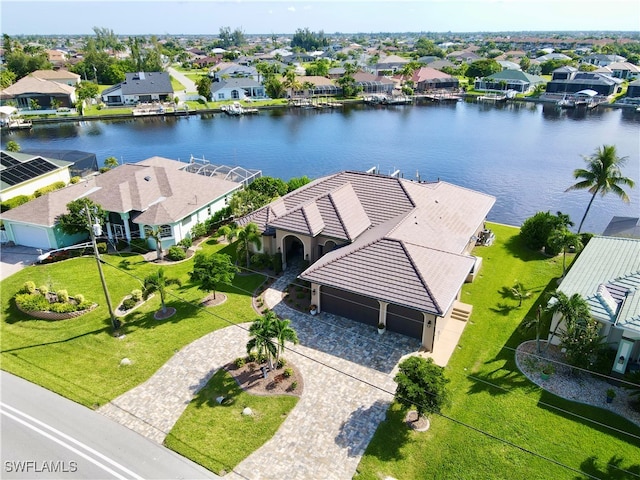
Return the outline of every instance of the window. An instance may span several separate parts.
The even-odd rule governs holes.
[[[165,224],[160,227],[160,234],[161,238],[165,238],[173,236],[172,235],[172,230],[170,225]]]
[[[224,97],[225,99],[224,93],[218,93],[218,100],[224,100]]]

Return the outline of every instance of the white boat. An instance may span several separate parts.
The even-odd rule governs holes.
[[[250,114],[257,113],[259,109],[253,108],[247,108],[243,107],[239,102],[232,102],[234,103],[221,106],[221,110],[228,114],[228,115],[237,116],[245,114]]]

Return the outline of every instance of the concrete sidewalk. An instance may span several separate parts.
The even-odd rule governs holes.
[[[0,248],[0,280],[3,280],[24,268],[33,264],[37,261],[37,257],[43,252],[38,249],[30,247],[1,245]]]

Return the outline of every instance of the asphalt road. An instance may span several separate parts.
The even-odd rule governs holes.
[[[5,479],[189,479],[211,479],[220,478],[196,464],[89,409],[33,384],[2,371],[0,375],[1,462],[0,478]]]

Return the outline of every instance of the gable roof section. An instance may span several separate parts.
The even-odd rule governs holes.
[[[613,323],[622,328],[628,328],[640,333],[640,263],[640,239],[597,236],[592,238],[576,260],[560,285],[559,290],[570,296],[577,293],[587,300],[593,317],[601,321]]]
[[[22,78],[12,85],[3,90],[2,93],[5,96],[14,96],[26,94],[33,94],[38,93],[56,95],[72,95],[75,91],[74,87],[65,84],[28,75],[28,76]]]
[[[165,72],[138,72],[134,73],[125,73],[125,82],[118,84],[121,86],[123,95],[138,95],[173,92],[169,74]],[[106,94],[103,91],[102,95]]]

